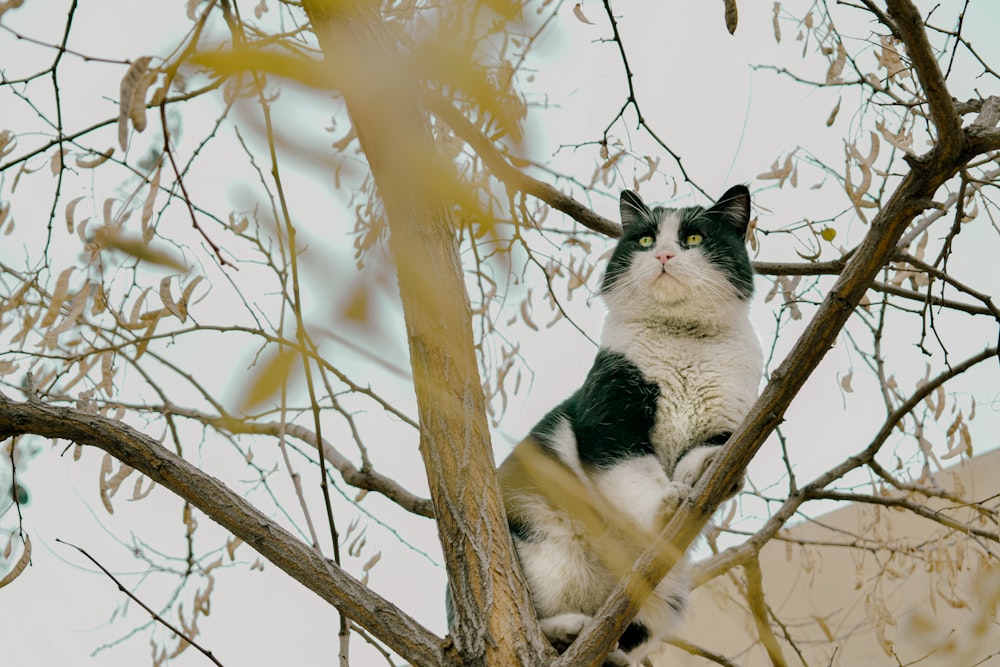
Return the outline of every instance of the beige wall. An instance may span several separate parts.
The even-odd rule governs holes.
[[[865,504],[853,504],[818,518],[815,523],[801,523],[782,534],[792,541],[772,541],[760,554],[766,601],[794,640],[795,648],[782,638],[783,628],[771,623],[788,665],[844,667],[917,665],[931,667],[1000,666],[1000,630],[994,614],[1000,591],[1000,570],[991,573],[983,547],[937,523],[906,511]],[[747,667],[772,665],[757,636],[745,597],[739,592],[744,574],[738,567],[731,578],[722,577],[696,591],[692,610],[677,636]],[[1000,451],[990,452],[934,476],[939,484],[965,498],[983,501],[1000,492]],[[714,665],[718,663],[668,647],[654,664],[674,667]],[[973,510],[948,501],[935,501],[934,509],[965,522],[973,517]],[[981,515],[976,527],[997,533],[996,516]],[[832,545],[855,542],[855,535],[869,540],[858,549]],[[995,510],[1000,504],[995,498],[982,503]],[[981,543],[995,552],[995,541]],[[857,492],[873,493],[870,486]],[[892,548],[876,548],[879,542]]]

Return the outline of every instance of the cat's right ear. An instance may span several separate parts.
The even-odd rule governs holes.
[[[652,213],[648,206],[644,203],[638,194],[628,189],[622,191],[620,199],[620,209],[621,219],[623,227],[627,227],[631,224],[644,221],[649,222],[652,218]]]

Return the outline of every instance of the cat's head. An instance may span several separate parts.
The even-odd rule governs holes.
[[[620,203],[623,234],[608,263],[601,290],[610,311],[623,310],[640,314],[649,309],[648,315],[698,319],[701,313],[709,314],[748,302],[753,292],[753,273],[744,241],[752,207],[747,186],[739,185],[729,189],[710,209],[697,206],[677,209],[647,206],[637,194],[628,190],[622,191]]]

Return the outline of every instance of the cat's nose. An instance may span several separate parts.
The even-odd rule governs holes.
[[[661,251],[655,254],[655,256],[662,264],[666,264],[668,260],[672,259],[675,255],[675,253],[667,251]]]

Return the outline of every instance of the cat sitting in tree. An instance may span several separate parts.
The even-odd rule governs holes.
[[[627,568],[647,544],[635,544],[627,527],[614,525],[629,523],[647,535],[659,533],[756,400],[762,369],[762,352],[748,316],[754,278],[744,240],[752,206],[746,186],[731,187],[711,208],[649,208],[635,192],[623,191],[620,202],[623,234],[608,263],[600,292],[608,311],[597,356],[582,386],[545,416],[499,468],[509,526],[542,629],[555,646],[562,651],[582,629],[617,584],[623,571],[610,564],[618,549],[620,568]],[[690,593],[683,559],[653,591],[623,635],[607,664],[638,664],[671,633],[683,613]],[[566,487],[537,471],[555,468],[570,479],[587,501],[557,497]],[[600,514],[603,528],[597,531],[585,514]],[[572,508],[588,505],[592,510],[577,512]]]

